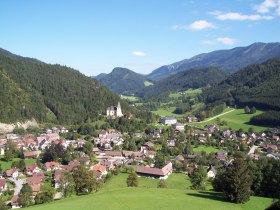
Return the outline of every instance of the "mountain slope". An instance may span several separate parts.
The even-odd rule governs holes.
[[[210,85],[216,84],[220,82],[226,78],[226,74],[224,71],[214,67],[209,67],[201,68],[203,67],[197,68],[192,68],[182,72],[180,72],[176,74],[164,79],[160,81],[154,85],[146,88],[143,92],[143,94],[145,98],[156,97],[161,94],[165,92],[172,91],[170,92],[185,90],[191,88],[199,88],[204,87]]]
[[[218,101],[225,102],[229,105],[233,105],[235,104],[243,106],[245,105],[254,106],[258,108],[270,110],[276,110],[280,111],[280,59],[272,59],[261,64],[250,65],[246,67],[232,75],[227,79],[216,86],[208,89],[204,91],[202,95],[204,102],[208,104],[217,103]]]
[[[111,92],[105,87],[100,85],[97,81],[87,77],[75,70],[64,66],[56,65],[49,65],[34,59],[26,58],[14,55],[4,50],[0,49],[0,116],[1,122],[8,123],[26,119],[34,118],[40,122],[78,123],[97,118],[99,113],[104,113],[107,107],[120,101],[119,97]],[[129,109],[126,103],[122,103],[124,109]]]
[[[142,75],[136,73],[128,69],[124,68],[114,68],[112,72],[106,75],[107,74],[101,74],[95,77],[100,83],[106,86],[114,92],[120,94],[128,95],[132,94],[136,94],[140,92],[145,86],[145,81],[147,81],[147,79]]]
[[[193,58],[183,60],[169,65],[163,66],[155,70],[146,77],[150,79],[156,81],[160,80],[178,72],[183,71],[189,68],[201,66],[201,67],[210,66],[215,66],[223,69],[228,72],[233,72],[237,71],[241,68],[246,66],[250,64],[254,64],[263,62],[271,58],[280,57],[280,43],[255,43],[246,47],[239,47],[228,50],[220,50],[202,54],[192,57]]]

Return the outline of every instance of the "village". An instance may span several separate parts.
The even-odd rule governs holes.
[[[264,156],[275,159],[280,159],[279,147],[280,143],[279,131],[274,128],[262,133],[237,131],[227,129],[221,129],[218,125],[210,124],[201,129],[178,123],[176,118],[162,118],[160,124],[169,128],[165,129],[159,128],[147,131],[139,131],[130,136],[115,129],[98,129],[98,135],[89,139],[66,139],[62,136],[70,131],[65,126],[48,128],[38,135],[32,134],[19,135],[11,133],[0,136],[0,153],[2,157],[1,162],[16,160],[12,163],[10,168],[2,171],[0,182],[0,191],[7,204],[14,208],[21,208],[18,199],[22,188],[26,185],[31,186],[33,199],[48,185],[54,193],[52,199],[60,199],[64,197],[61,187],[63,180],[63,174],[72,172],[78,166],[83,165],[101,184],[106,184],[106,176],[117,170],[135,170],[137,176],[164,180],[174,172],[190,175],[194,169],[201,165],[207,169],[207,177],[212,180],[216,174],[215,166],[229,166],[233,160],[232,151],[245,151],[249,158],[257,160]],[[109,107],[107,111],[107,117],[123,117],[119,104],[117,107]],[[217,148],[212,152],[194,150],[201,146],[207,148]],[[130,139],[143,139],[137,145]],[[13,151],[18,151],[19,156],[13,156]],[[28,160],[32,160],[30,165],[24,163]],[[58,153],[62,154],[66,157],[60,157]],[[65,154],[70,155],[67,159]]]

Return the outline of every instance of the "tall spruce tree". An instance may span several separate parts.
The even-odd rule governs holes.
[[[226,170],[223,183],[225,196],[230,200],[237,203],[243,203],[247,202],[250,198],[252,179],[248,165],[247,161],[245,159],[243,154],[241,153],[237,153],[233,162],[232,166],[226,169]]]

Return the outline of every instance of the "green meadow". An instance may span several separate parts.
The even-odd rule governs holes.
[[[268,128],[267,127],[257,126],[249,124],[249,122],[251,118],[252,117],[263,113],[263,111],[257,110],[255,114],[246,114],[244,113],[244,109],[237,109],[235,110],[219,117],[221,121],[226,121],[227,123],[227,125],[221,127],[231,128],[235,130],[239,130],[241,127],[244,131],[248,131],[248,130],[251,126],[254,130],[255,131],[259,132],[264,130]],[[191,125],[201,126],[202,127],[208,124],[217,124],[217,120],[215,117],[215,119],[208,121],[205,122],[191,123]]]
[[[12,162],[14,161],[18,161],[21,159],[19,158],[15,158],[11,161],[6,161],[2,159],[0,161],[1,166],[3,171],[4,171],[11,168]],[[36,159],[26,159],[24,160],[26,165],[31,165],[36,162]]]
[[[193,209],[201,210],[205,209],[210,210],[248,210],[252,209],[256,210],[260,209],[264,209],[270,205],[273,199],[257,197],[251,197],[250,201],[245,204],[236,204],[228,202],[223,198],[221,194],[211,191],[195,191],[189,189],[190,183],[187,177],[183,174],[172,174],[167,180],[168,189],[160,189],[156,187],[159,180],[155,179],[139,178],[139,187],[135,188],[127,187],[125,181],[128,174],[119,174],[118,176],[114,176],[108,183],[106,183],[102,190],[96,193],[83,196],[75,196],[50,203],[41,205],[33,206],[27,209],[34,210],[74,210],[78,209],[83,210],[138,210],[142,209],[163,210],[167,210],[174,209],[178,210]]]

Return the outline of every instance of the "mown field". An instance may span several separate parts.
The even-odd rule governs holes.
[[[155,179],[139,178],[139,187],[135,188],[127,188],[125,182],[127,174],[120,174],[112,178],[104,187],[100,192],[84,196],[75,196],[50,203],[41,205],[33,206],[27,209],[34,210],[74,210],[78,209],[83,210],[131,210],[149,209],[154,210],[168,210],[172,209],[181,210],[187,209],[228,210],[248,210],[252,209],[256,210],[260,209],[264,209],[270,205],[273,199],[256,197],[251,197],[250,201],[245,204],[236,204],[228,202],[221,196],[221,194],[210,191],[201,191],[201,192],[189,190],[190,182],[184,174],[172,174],[167,180],[168,189],[164,189],[154,188],[157,186],[158,180]]]
[[[226,121],[227,123],[228,124],[222,127],[224,127],[231,128],[235,130],[237,130],[241,128],[245,131],[249,131],[248,130],[251,126],[254,130],[255,131],[259,132],[264,130],[268,128],[265,127],[252,125],[248,123],[252,117],[260,114],[264,112],[257,110],[255,114],[246,114],[244,113],[244,109],[237,109],[220,117],[219,117],[221,121]],[[191,125],[200,126],[202,127],[208,124],[217,124],[217,119],[214,119],[206,122],[196,123],[191,123]]]
[[[15,158],[11,161],[6,161],[2,159],[0,161],[1,167],[3,171],[7,170],[7,169],[11,168],[12,162],[14,161],[18,161],[21,159],[19,158]],[[26,159],[25,162],[26,165],[31,165],[36,162],[36,159]]]
[[[193,147],[193,151],[196,152],[205,151],[203,152],[209,153],[214,152],[214,153],[218,151],[219,151],[219,149],[215,147],[210,146],[212,147],[207,147],[203,145],[201,145],[197,147]]]

